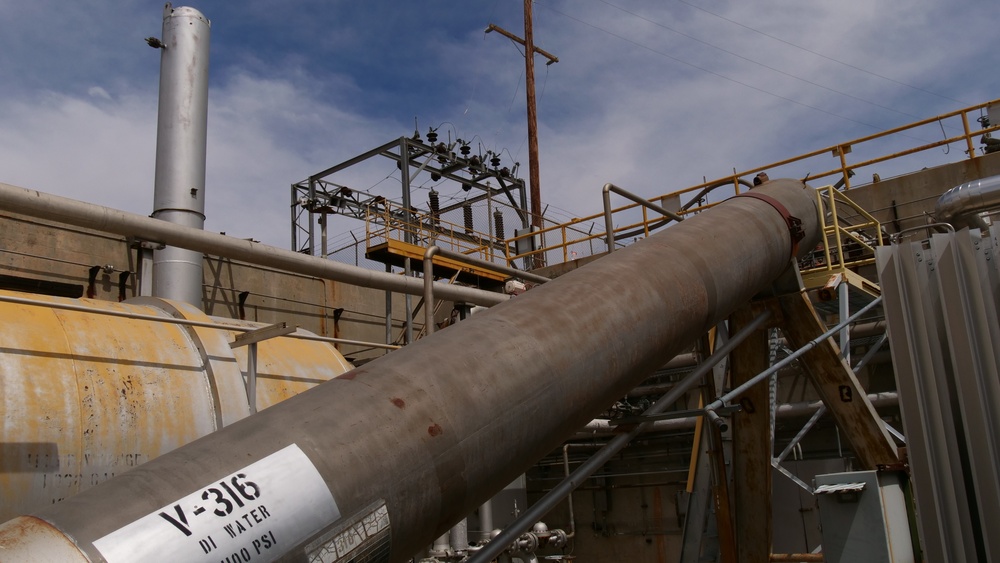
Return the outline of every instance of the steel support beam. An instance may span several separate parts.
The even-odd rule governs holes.
[[[732,416],[733,432],[733,464],[736,477],[733,482],[734,520],[738,561],[742,563],[767,563],[771,549],[772,530],[771,511],[771,452],[769,391],[766,385],[758,384],[745,391],[738,402],[742,408]],[[766,329],[759,329],[749,336],[730,356],[731,375],[733,387],[744,383],[768,368],[768,338]],[[736,331],[745,326],[753,316],[752,308],[748,306],[737,310],[730,318],[730,330]]]
[[[892,465],[899,461],[897,448],[851,368],[841,356],[838,346],[828,337],[802,355],[800,363],[842,431],[845,433],[862,468],[874,469],[881,465]],[[782,329],[792,349],[801,348],[825,332],[825,326],[821,323],[805,292],[779,297],[783,318]]]

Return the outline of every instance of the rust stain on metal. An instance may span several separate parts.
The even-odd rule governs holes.
[[[0,544],[0,549],[5,555],[4,560],[61,561],[86,561],[87,559],[68,537],[43,520],[32,516],[21,516],[0,525],[0,535],[4,536]]]
[[[0,328],[0,338],[6,351],[0,354],[0,389],[4,389],[6,419],[0,422],[0,523],[35,507],[55,503],[125,472],[137,465],[218,429],[216,412],[239,416],[247,401],[240,367],[246,365],[246,348],[233,352],[226,342],[235,337],[235,332],[199,328],[190,330],[172,324],[3,302],[0,306],[0,317],[19,320]],[[352,366],[330,344],[279,337],[259,345],[257,407],[270,406],[349,370]],[[168,312],[152,304],[96,302],[87,303],[91,308],[154,316],[171,316]],[[33,301],[63,303],[65,298],[34,296]],[[210,374],[198,346],[204,346],[211,368]],[[194,320],[210,320],[199,312]],[[232,320],[238,326],[259,326]]]
[[[440,436],[443,432],[442,427],[436,423],[435,423],[428,427],[428,434],[433,437]]]
[[[392,398],[391,401],[396,407],[400,409],[404,409],[406,405],[405,401],[403,399],[399,398]]]

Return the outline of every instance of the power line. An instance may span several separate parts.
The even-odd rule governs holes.
[[[679,63],[722,79],[799,106],[806,108],[879,131],[885,128],[832,112],[764,89],[725,75],[707,68],[678,58],[671,55],[635,41],[594,24],[587,22],[558,10],[546,4],[538,4],[543,7],[578,23],[610,35],[635,46]]]
[[[830,61],[878,78],[918,91],[946,100],[955,102],[966,106],[971,105],[967,102],[963,101],[894,79],[865,69],[840,60],[796,44],[730,19],[723,16],[693,4],[685,0],[677,0],[688,6],[748,30]],[[614,6],[607,2],[603,2],[609,5]]]
[[[635,41],[594,24],[585,21],[555,9],[547,5],[542,6],[576,22],[607,34],[638,47],[667,58],[676,62],[722,79],[783,100],[801,106],[878,130],[880,127],[831,112],[766,90],[727,76],[707,68],[678,58],[671,55]]]
[[[802,82],[861,102],[917,120],[922,118],[919,116],[900,111],[896,109],[818,83],[749,58],[729,50],[697,38],[641,15],[623,8],[605,0],[598,0],[611,7],[656,26],[730,55],[780,74]]]

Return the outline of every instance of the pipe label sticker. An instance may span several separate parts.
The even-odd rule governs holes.
[[[385,563],[389,562],[391,533],[389,515],[384,501],[379,500],[351,517],[339,523],[305,547],[305,551],[308,563]]]
[[[95,541],[94,545],[109,563],[140,561],[235,563],[262,563],[276,560],[341,517],[336,502],[318,471],[297,445],[293,444],[236,472],[215,481],[190,494]]]

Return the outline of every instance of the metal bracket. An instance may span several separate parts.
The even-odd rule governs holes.
[[[229,345],[233,349],[243,346],[248,346],[248,362],[245,386],[250,414],[256,413],[257,344],[262,341],[286,335],[295,332],[298,327],[294,325],[290,325],[286,322],[282,322],[246,332],[237,336]]]
[[[760,192],[748,191],[733,197],[750,197],[758,199],[772,206],[782,217],[785,221],[787,225],[791,239],[791,255],[793,259],[798,254],[798,244],[804,238],[805,233],[802,227],[802,222],[799,218],[792,216],[784,205],[777,200]]]

